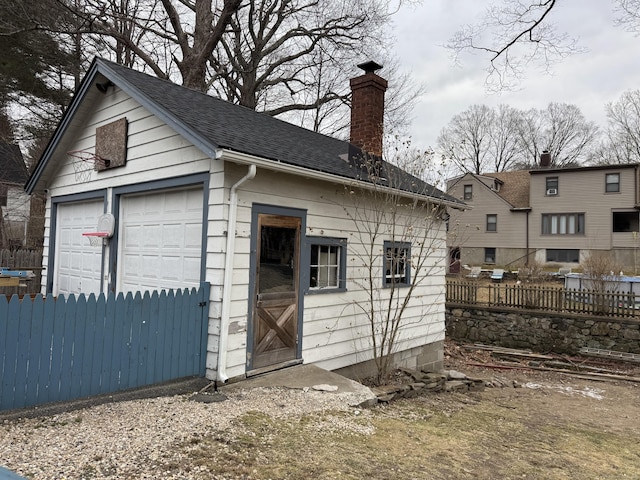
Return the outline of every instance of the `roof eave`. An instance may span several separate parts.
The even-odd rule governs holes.
[[[344,185],[348,185],[369,190],[375,188],[387,191],[399,192],[400,194],[409,198],[428,201],[436,204],[460,210],[464,210],[470,207],[465,204],[451,201],[432,196],[376,185],[366,181],[350,178],[293,165],[227,149],[219,149],[218,158],[235,163],[245,165],[253,164],[261,168],[324,181]]]

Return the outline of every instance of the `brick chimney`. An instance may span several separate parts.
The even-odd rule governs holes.
[[[540,155],[540,167],[543,168],[549,168],[551,164],[551,153],[546,150],[544,150]]]
[[[352,144],[371,154],[382,157],[383,135],[384,98],[388,82],[374,72],[383,66],[371,61],[358,65],[366,74],[350,79],[352,95],[350,139]]]

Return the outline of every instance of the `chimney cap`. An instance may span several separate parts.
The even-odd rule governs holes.
[[[375,71],[380,69],[384,67],[383,66],[373,61],[369,61],[357,65],[357,67],[365,71],[365,73],[375,73]]]

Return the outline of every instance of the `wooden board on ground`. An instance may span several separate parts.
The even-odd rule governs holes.
[[[0,287],[4,287],[6,286],[10,287],[15,286],[19,286],[20,278],[16,277],[0,277]]]

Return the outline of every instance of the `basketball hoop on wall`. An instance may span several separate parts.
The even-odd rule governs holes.
[[[92,232],[85,232],[81,234],[90,241],[90,246],[95,247],[102,245],[107,245],[108,239],[112,237],[115,229],[115,217],[111,214],[107,213],[100,216],[97,225],[97,230]]]
[[[91,177],[91,172],[102,170],[109,167],[109,161],[92,152],[85,150],[74,150],[66,152],[70,158],[74,170],[76,182],[87,182]]]

